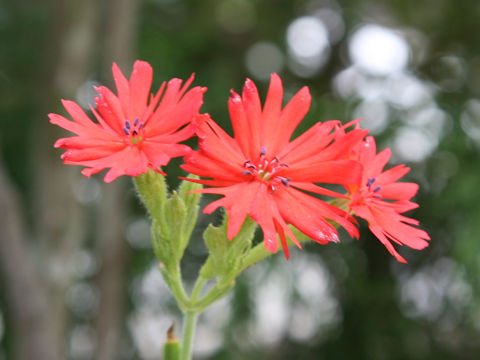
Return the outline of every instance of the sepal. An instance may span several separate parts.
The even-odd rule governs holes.
[[[202,195],[198,193],[193,192],[200,189],[204,186],[200,184],[188,181],[182,181],[178,188],[178,193],[180,197],[183,201],[185,206],[186,212],[186,216],[184,228],[183,236],[186,240],[188,242],[195,227],[198,216],[200,209],[199,203]],[[199,177],[195,175],[190,174],[187,178],[195,179],[199,179]]]
[[[164,176],[150,169],[149,171],[134,178],[134,183],[138,194],[148,211],[153,220],[160,220],[163,215],[163,207],[167,199],[167,185]]]

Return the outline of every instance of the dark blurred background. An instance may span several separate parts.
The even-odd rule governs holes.
[[[92,84],[111,84],[111,64],[115,60],[128,76],[135,58],[149,61],[154,68],[154,89],[172,77],[186,78],[195,71],[195,84],[209,87],[203,110],[228,129],[227,101],[230,88],[240,91],[246,76],[254,79],[264,97],[271,71],[283,77],[287,100],[303,85],[309,85],[313,98],[312,108],[298,131],[303,131],[316,122],[331,119],[346,121],[359,117],[377,139],[380,148],[392,147],[392,163],[406,163],[413,169],[406,178],[422,185],[416,200],[422,206],[409,215],[419,219],[432,238],[431,245],[423,251],[400,249],[408,264],[398,264],[385,248],[363,228],[361,240],[355,242],[342,233],[342,244],[323,246],[311,244],[301,251],[294,250],[289,262],[280,254],[249,269],[238,281],[235,291],[200,317],[195,346],[195,359],[479,359],[480,349],[480,2],[471,0],[300,0],[296,1],[228,0],[3,0],[0,9],[0,359],[71,359],[75,360],[160,359],[165,333],[172,320],[180,321],[179,314],[161,279],[150,246],[148,223],[128,178],[105,186],[101,176],[82,178],[79,167],[64,166],[52,144],[67,132],[48,124],[48,112],[65,113],[60,104],[60,98],[73,99],[85,107],[93,98]],[[185,273],[189,280],[205,257],[200,228],[210,220],[204,217],[186,254]],[[178,159],[167,170],[172,187],[177,184]]]

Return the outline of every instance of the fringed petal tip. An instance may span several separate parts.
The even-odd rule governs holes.
[[[275,254],[277,251],[279,246],[278,241],[276,238],[274,239],[268,237],[264,237],[264,245],[266,250],[270,252]]]
[[[168,175],[163,171],[162,171],[160,167],[156,167],[158,168],[153,168],[151,169],[158,173],[164,176]],[[149,172],[148,171],[148,170],[144,172],[145,173]]]
[[[408,263],[406,259],[401,256],[397,253],[396,254],[392,254],[398,262],[406,264]]]
[[[276,74],[275,72],[270,74],[270,80],[271,82],[276,81],[274,82],[280,81],[278,82],[282,83],[282,81],[280,77],[277,73]]]
[[[70,150],[65,151],[61,156],[60,155],[61,160],[65,162],[68,161],[72,154],[72,151]]]
[[[54,144],[54,148],[63,148],[63,147],[65,143],[65,138],[61,138],[57,140]],[[64,155],[65,156],[68,152],[67,150],[66,152],[62,154],[62,160]]]
[[[243,91],[244,90],[251,90],[255,89],[256,92],[257,88],[253,81],[249,78],[246,78],[244,85]]]
[[[82,175],[88,178],[92,176],[91,175],[95,174],[101,171],[102,169],[89,168],[85,168],[81,170]]]
[[[343,125],[342,128],[345,130],[352,126],[355,126],[354,129],[361,129],[361,128],[360,123],[362,120],[363,122],[363,118],[359,118],[352,120]],[[367,129],[362,129],[363,130],[370,131]]]
[[[71,121],[58,114],[54,113],[48,113],[49,121],[52,124],[57,125],[62,127],[62,125],[61,124],[66,121]]]
[[[54,124],[54,119],[56,116],[60,116],[59,115],[54,113],[50,113],[47,115],[49,119],[49,122]]]
[[[147,61],[141,60],[136,60],[134,63],[133,68],[133,72],[142,71],[154,72],[153,71],[152,67]],[[114,62],[112,65],[112,70],[114,65],[118,65]]]
[[[242,101],[241,97],[235,90],[231,89],[230,91],[231,95],[228,101],[229,103],[233,103],[237,104],[238,103],[242,103]]]
[[[192,122],[192,124],[196,126],[196,129],[202,125],[206,123],[210,120],[212,120],[210,114],[208,113],[202,113],[204,114],[199,114],[195,116]]]

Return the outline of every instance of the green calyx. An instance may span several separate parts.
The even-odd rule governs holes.
[[[168,269],[175,269],[179,263],[182,257],[195,225],[199,210],[198,204],[200,199],[200,194],[190,192],[201,188],[201,185],[183,180],[176,192],[168,193],[164,176],[156,172],[150,170],[147,174],[143,174],[135,178],[135,184],[140,197],[145,205],[151,217],[152,222],[151,231],[153,248],[156,256]]]

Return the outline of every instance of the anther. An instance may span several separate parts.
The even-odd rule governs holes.
[[[288,169],[289,165],[286,163],[280,163],[280,166],[287,167]]]
[[[252,172],[251,172],[247,170],[246,170],[242,172],[242,175],[253,175]]]
[[[373,197],[376,198],[381,199],[382,197],[382,195],[376,194],[374,194]]]
[[[141,118],[137,117],[134,122],[134,126],[137,126],[140,120],[140,119]]]
[[[123,127],[124,132],[126,135],[130,135],[129,131],[127,127]]]
[[[245,167],[250,168],[256,170],[257,169],[255,165],[251,164],[249,164]]]
[[[136,136],[137,134],[138,136],[137,130],[133,130],[132,135]]]
[[[274,158],[274,161],[279,162],[279,159],[276,155]]]
[[[260,156],[262,156],[266,155],[267,150],[266,149],[263,145],[261,148],[261,151]]]
[[[131,125],[129,121],[127,120],[126,119],[125,126],[128,130],[129,129],[131,128]]]
[[[285,178],[281,177],[280,179],[283,185],[288,186],[289,186],[289,184],[290,178]]]
[[[371,177],[373,178],[368,178],[366,186],[370,188],[371,186],[375,181],[376,180],[375,177]]]
[[[381,190],[381,186],[378,186],[372,191],[377,192],[380,190]]]

